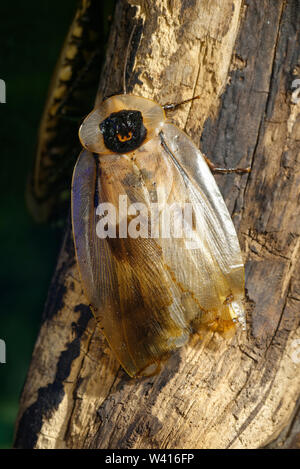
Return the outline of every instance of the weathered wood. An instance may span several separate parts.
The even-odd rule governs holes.
[[[132,380],[120,368],[95,325],[83,296],[74,257],[72,238],[68,228],[48,297],[43,320],[20,404],[15,444],[18,448],[257,448],[268,444],[274,447],[297,445],[296,406],[300,387],[299,316],[300,285],[299,276],[299,206],[300,104],[291,101],[292,80],[300,76],[300,2],[296,0],[277,1],[267,0],[180,0],[151,2],[139,0],[117,4],[106,60],[97,99],[121,91],[124,52],[133,24],[138,24],[132,46],[128,77],[128,90],[162,103],[178,101],[199,94],[202,98],[183,106],[169,117],[188,133],[212,161],[222,166],[252,166],[251,175],[218,176],[217,180],[234,220],[245,256],[248,313],[246,334],[240,332],[230,341],[213,334],[202,343],[197,339],[173,355],[159,375],[146,379]]]

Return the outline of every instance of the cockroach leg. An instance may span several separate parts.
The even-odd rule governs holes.
[[[234,173],[243,174],[252,172],[250,167],[244,168],[223,168],[217,167],[214,163],[210,161],[210,159],[203,154],[204,157],[208,165],[212,172],[217,173],[224,173],[222,174],[229,173]]]

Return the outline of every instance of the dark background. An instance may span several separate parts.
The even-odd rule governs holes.
[[[0,327],[0,338],[6,341],[7,364],[0,364],[0,448],[11,447],[15,420],[18,409],[18,402],[30,361],[32,351],[37,335],[48,288],[55,266],[62,233],[48,225],[36,225],[27,211],[24,197],[26,182],[34,157],[38,127],[46,97],[50,78],[77,5],[76,0],[16,0],[2,2],[0,9],[1,19],[0,42],[1,46],[0,61],[0,78],[6,81],[6,104],[0,104],[1,178],[0,218],[1,254],[1,273],[0,292],[1,296]]]

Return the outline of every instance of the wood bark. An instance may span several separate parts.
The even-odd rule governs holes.
[[[137,24],[130,50],[127,78],[129,91],[161,103],[176,102],[198,95],[198,99],[169,114],[170,119],[189,134],[196,144],[218,167],[252,166],[249,175],[218,175],[217,180],[237,229],[246,264],[247,332],[239,331],[232,340],[211,334],[203,343],[197,339],[174,354],[158,375],[145,379],[130,379],[117,363],[96,326],[83,295],[74,255],[73,243],[69,224],[50,290],[21,401],[16,430],[15,447],[29,448],[229,448],[300,447],[299,398],[300,381],[299,274],[299,211],[300,103],[293,99],[293,80],[300,76],[300,2],[296,0],[277,1],[271,0],[163,0],[157,1],[137,0],[117,3],[97,100],[122,91],[122,74],[125,52],[132,27]]]

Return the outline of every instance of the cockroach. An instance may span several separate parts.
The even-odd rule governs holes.
[[[173,105],[164,106],[143,97],[127,94],[124,71],[124,93],[112,96],[102,102],[85,118],[78,132],[83,149],[74,170],[72,184],[72,225],[77,261],[84,291],[95,317],[111,348],[122,366],[131,377],[148,376],[158,372],[161,365],[173,351],[187,343],[192,334],[204,328],[220,332],[234,329],[237,322],[245,324],[244,305],[244,267],[237,235],[227,208],[205,158],[190,138],[176,126],[168,122],[165,111],[177,107]],[[249,170],[237,169],[238,173]]]

